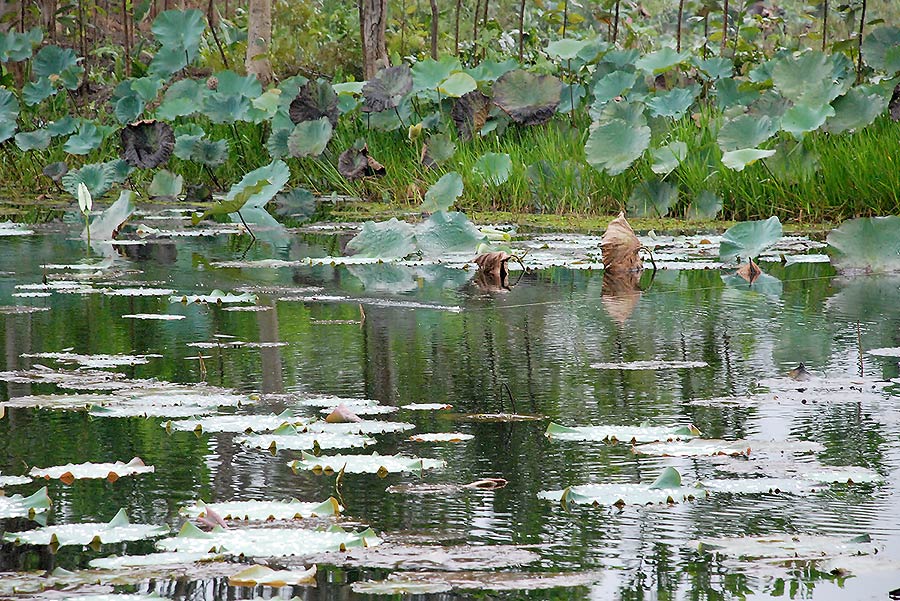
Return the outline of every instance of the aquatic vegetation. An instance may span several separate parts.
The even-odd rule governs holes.
[[[3,537],[4,541],[16,544],[45,545],[56,547],[79,545],[97,546],[105,544],[161,537],[169,533],[169,527],[144,524],[132,524],[122,508],[109,523],[88,523],[47,526],[34,530],[19,532],[7,532]]]
[[[302,452],[301,458],[287,463],[295,472],[301,470],[310,470],[317,474],[338,472],[342,471],[346,473],[370,473],[377,474],[382,477],[392,472],[416,472],[421,473],[426,470],[443,468],[447,463],[442,460],[423,458],[373,454],[369,455],[353,455],[317,456]]]
[[[288,501],[232,501],[216,503],[206,503],[199,501],[192,505],[184,507],[180,510],[181,514],[191,517],[204,517],[207,511],[211,510],[226,520],[256,521],[289,520],[338,515],[342,509],[335,498],[331,498],[321,503],[307,503],[292,499]]]
[[[119,461],[112,463],[95,463],[69,464],[45,468],[32,468],[29,475],[35,478],[52,479],[57,479],[66,484],[71,484],[77,479],[104,478],[110,482],[114,482],[122,477],[155,472],[155,467],[146,465],[138,456],[127,463]]]

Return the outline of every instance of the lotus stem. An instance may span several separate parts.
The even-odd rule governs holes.
[[[251,237],[254,242],[256,238],[256,237],[249,226],[244,219],[240,211],[238,209],[237,213],[242,223]],[[248,249],[249,251],[249,246]]]
[[[862,5],[858,36],[858,51],[857,74],[857,84],[861,83],[862,77],[863,61],[862,48],[865,22],[867,7],[867,0],[862,0]]]

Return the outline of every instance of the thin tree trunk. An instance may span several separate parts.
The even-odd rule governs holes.
[[[828,13],[828,0],[824,0],[823,9],[823,17],[822,40],[822,52],[825,52],[827,43]]]
[[[724,0],[723,7],[722,41],[721,42],[720,55],[724,55],[725,53],[727,42],[728,15],[729,7],[729,0]]]
[[[432,19],[431,26],[431,55],[434,60],[438,60],[438,44],[439,22],[439,12],[436,0],[430,0],[431,14]]]
[[[460,26],[460,17],[462,2],[462,0],[457,0],[456,5],[455,23],[454,46],[454,53],[457,57],[459,54]]]
[[[214,5],[214,0],[209,0],[207,11],[207,17],[208,23],[221,58],[225,69],[230,70],[229,62],[225,53],[217,32],[217,27],[215,10]]]
[[[481,0],[476,0],[474,15],[473,26],[473,37],[472,58],[476,59],[477,55],[478,41],[478,29],[480,17]]]
[[[615,5],[615,9],[613,25],[613,46],[617,43],[618,30],[619,20],[620,0],[616,0]]]
[[[860,83],[862,78],[863,60],[862,48],[867,7],[867,0],[862,0],[862,6],[858,36],[858,51],[857,74],[857,83]]]
[[[122,0],[122,12],[124,41],[124,67],[125,77],[127,78],[131,76],[131,51],[130,28],[130,12],[128,8],[128,0]]]
[[[271,17],[272,0],[250,0],[248,15],[248,38],[245,65],[248,74],[254,75],[264,84],[270,82],[273,77],[272,69],[268,54],[270,45],[272,28]]]
[[[400,55],[403,56],[406,54],[405,49],[405,35],[407,23],[407,15],[406,0],[402,0],[401,7],[401,26],[400,49]]]
[[[521,64],[523,62],[524,48],[524,22],[525,4],[525,0],[521,0],[520,4],[519,17],[519,46],[518,59]]]
[[[371,79],[380,67],[386,66],[390,63],[387,55],[385,35],[387,16],[387,0],[359,0],[360,25],[364,72],[366,79]]]
[[[676,51],[680,53],[682,46],[682,30],[683,16],[684,0],[679,0],[678,12],[677,23],[677,40]]]
[[[562,37],[566,36],[568,20],[568,0],[564,0],[563,8],[564,10],[563,14]]]

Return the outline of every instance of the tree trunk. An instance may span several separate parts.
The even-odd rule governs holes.
[[[682,45],[682,28],[683,18],[684,0],[679,0],[678,12],[677,23],[677,42],[676,51],[680,53]]]
[[[864,30],[867,8],[867,0],[863,0],[862,4],[858,35],[858,51],[857,74],[857,83],[861,83],[862,79],[863,61],[862,47],[864,35]]]
[[[723,9],[723,14],[722,35],[720,53],[721,56],[724,56],[726,48],[728,36],[728,24],[729,0],[724,0]]]
[[[439,22],[439,12],[436,0],[430,0],[431,14],[432,19],[431,26],[431,55],[434,60],[438,60],[438,44]]]
[[[824,0],[823,9],[822,41],[822,52],[825,53],[827,44],[828,24],[828,15],[829,9],[828,0]]]
[[[454,44],[454,54],[459,57],[460,23],[460,15],[462,3],[462,0],[457,0],[456,5],[455,25]]]
[[[385,36],[387,16],[387,0],[359,0],[359,16],[364,72],[365,79],[371,79],[380,68],[389,65],[389,61],[387,53]]]
[[[272,67],[268,56],[272,30],[271,17],[272,0],[249,0],[248,23],[248,38],[245,65],[248,74],[254,75],[264,84],[270,82],[273,77]]]
[[[525,4],[525,0],[521,0],[519,10],[519,40],[518,59],[521,65],[523,61],[524,49],[524,22]]]

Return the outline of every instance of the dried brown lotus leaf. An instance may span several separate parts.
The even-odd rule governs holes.
[[[639,251],[642,245],[622,212],[618,217],[611,221],[601,239],[602,257],[606,273],[617,273],[634,272],[642,270],[642,262],[639,256]]]

